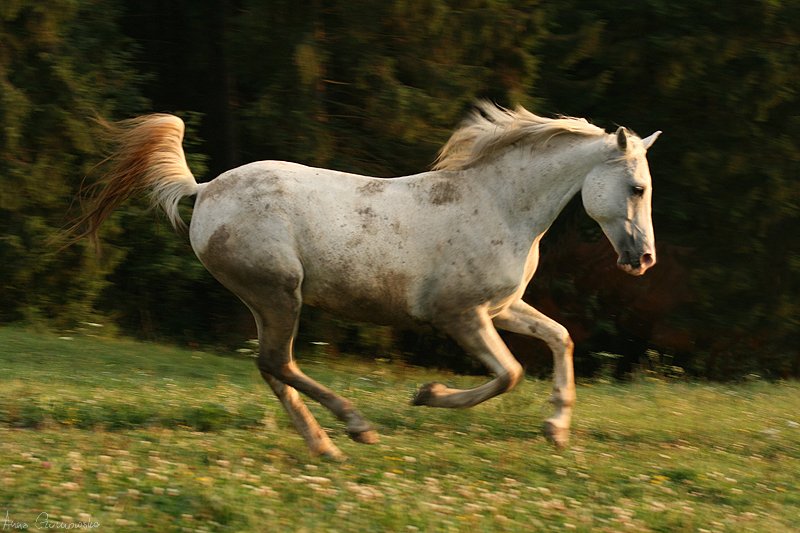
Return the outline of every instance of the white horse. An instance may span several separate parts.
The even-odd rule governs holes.
[[[351,403],[304,374],[293,360],[293,343],[303,302],[353,319],[388,324],[427,323],[448,334],[495,375],[493,379],[473,389],[459,390],[435,382],[421,387],[412,403],[434,407],[471,407],[515,387],[524,373],[495,328],[543,339],[554,353],[553,415],[544,422],[545,435],[558,446],[566,445],[575,397],[572,356],[573,344],[566,329],[521,300],[538,264],[540,240],[568,201],[581,190],[585,211],[598,222],[618,254],[618,265],[629,274],[641,275],[656,262],[651,215],[651,179],[645,153],[661,132],[642,139],[621,127],[612,135],[580,118],[541,118],[520,107],[512,111],[481,101],[474,112],[442,148],[433,171],[392,179],[382,179],[276,161],[255,162],[227,171],[208,183],[198,184],[187,166],[182,147],[184,125],[179,118],[161,113],[108,125],[117,149],[89,207],[76,226],[77,235],[96,237],[98,228],[112,210],[135,191],[150,191],[153,203],[162,205],[175,227],[182,225],[177,207],[180,198],[196,195],[190,230],[191,247],[208,270],[250,308],[257,324],[260,347],[257,363],[262,376],[277,395],[313,453],[338,458],[341,454],[302,402],[297,390],[322,404],[345,423],[349,435],[358,442],[375,443],[378,435]]]

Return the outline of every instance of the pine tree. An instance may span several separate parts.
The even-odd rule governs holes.
[[[110,252],[102,264],[95,261],[82,244],[56,254],[52,240],[70,220],[68,210],[84,176],[101,157],[101,148],[97,140],[98,130],[91,121],[92,116],[114,116],[142,106],[142,101],[136,89],[137,74],[128,67],[130,42],[120,35],[116,22],[118,10],[114,3],[55,1],[45,3],[9,2],[0,9],[0,262],[3,272],[0,288],[0,321],[20,320],[54,320],[64,325],[91,318],[93,303],[106,283],[104,275],[119,259],[119,254]]]

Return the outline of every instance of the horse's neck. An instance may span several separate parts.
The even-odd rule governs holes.
[[[538,149],[532,156],[530,147],[521,146],[509,151],[481,169],[481,177],[492,192],[493,199],[507,218],[508,225],[530,238],[534,238],[546,232],[558,215],[582,187],[584,179],[591,169],[602,160],[603,139],[564,136],[550,141],[546,147]]]

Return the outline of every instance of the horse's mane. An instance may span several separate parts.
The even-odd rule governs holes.
[[[518,105],[514,111],[500,107],[493,103],[481,100],[475,103],[476,108],[454,133],[441,149],[433,166],[433,170],[463,170],[485,161],[511,145],[523,140],[532,145],[543,143],[555,136],[568,133],[586,136],[599,136],[605,134],[604,130],[591,124],[584,119],[569,117],[547,118],[538,116]]]

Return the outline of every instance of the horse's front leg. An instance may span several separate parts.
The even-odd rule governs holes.
[[[510,352],[494,327],[484,308],[479,308],[451,320],[444,320],[438,325],[443,329],[470,355],[480,360],[495,375],[494,379],[475,388],[463,390],[449,388],[440,383],[430,383],[422,387],[412,400],[412,404],[434,407],[460,408],[473,406],[511,389],[522,379],[523,369]]]
[[[551,319],[523,301],[519,299],[493,319],[495,326],[501,329],[541,339],[550,347],[554,358],[554,383],[551,401],[555,406],[556,410],[553,416],[547,419],[544,424],[545,436],[558,447],[564,447],[568,443],[571,418],[576,395],[575,390],[573,364],[573,343],[567,330],[562,325]]]

